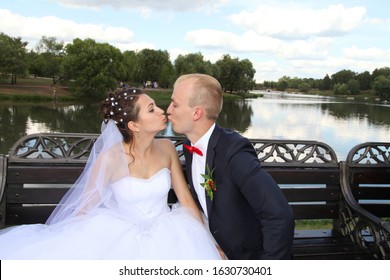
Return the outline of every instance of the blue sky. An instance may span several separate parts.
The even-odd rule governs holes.
[[[390,1],[382,0],[361,1],[357,0],[280,1],[230,0],[162,0],[0,0],[0,31],[12,37],[20,37],[29,43],[28,48],[34,48],[42,36],[55,36],[59,42],[69,43],[75,38],[91,38],[99,42],[105,42],[117,47],[122,51],[148,48],[168,51],[172,61],[180,54],[201,52],[205,59],[214,62],[226,54],[238,59],[250,59],[256,71],[255,78],[257,82],[276,80],[283,76],[303,78],[323,78],[326,74],[331,75],[341,70],[346,69],[359,73],[390,66]]]

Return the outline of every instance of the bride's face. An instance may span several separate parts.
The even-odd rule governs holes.
[[[137,104],[140,108],[138,118],[138,122],[140,130],[146,132],[157,133],[165,129],[167,124],[167,120],[163,110],[156,105],[154,100],[146,94],[141,94],[138,99]]]

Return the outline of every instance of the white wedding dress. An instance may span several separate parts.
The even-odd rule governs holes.
[[[170,172],[167,168],[163,168],[149,179],[139,179],[128,176],[108,185],[116,202],[116,208],[98,207],[86,214],[77,215],[63,221],[49,225],[38,224],[17,226],[1,231],[0,240],[0,259],[71,259],[75,260],[82,259],[135,259],[139,260],[156,259],[221,259],[209,233],[201,222],[192,215],[191,210],[179,206],[171,210],[167,203],[167,196],[171,185]]]

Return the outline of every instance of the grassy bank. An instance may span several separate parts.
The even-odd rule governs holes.
[[[374,92],[373,90],[368,90],[362,91],[358,94],[352,95],[337,95],[332,92],[334,91],[328,90],[324,91],[326,90],[310,89],[312,90],[309,90],[308,94],[312,95],[316,95],[332,97],[336,97],[340,98],[351,99],[351,98],[358,101],[375,101],[378,97]]]
[[[55,100],[59,102],[79,101],[81,99],[76,96],[65,87],[60,86],[52,87],[52,79],[42,78],[29,78],[23,79],[19,78],[15,86],[5,82],[0,82],[0,101],[4,100],[17,101],[25,101],[48,102]],[[172,89],[145,89],[145,92],[151,96],[159,104],[168,104],[171,99]],[[224,100],[246,98],[256,98],[261,95],[256,94],[248,94],[240,96],[239,95],[224,93]],[[55,99],[54,96],[54,89],[55,91]]]
[[[75,96],[68,88],[60,86],[52,87],[52,80],[47,78],[24,78],[26,79],[19,78],[16,85],[12,85],[7,81],[0,81],[0,100],[23,101],[53,101],[53,91],[56,90],[56,101],[63,102],[72,101],[77,101],[81,99]],[[376,96],[372,90],[367,91],[363,91],[356,95],[347,95],[349,96],[336,95],[330,90],[326,91],[315,89],[311,89],[307,94],[313,95],[328,96],[348,99],[352,98],[358,101],[375,101]],[[158,102],[162,102],[164,104],[169,102],[172,94],[172,89],[144,89],[148,94]],[[249,93],[241,95],[224,93],[224,100],[246,98],[257,98],[263,96],[255,93]],[[291,89],[285,92],[296,92]]]
[[[52,87],[52,79],[42,78],[25,78],[27,79],[18,78],[16,84],[12,85],[8,82],[2,81],[0,84],[0,100],[23,101],[34,101],[38,102],[53,101],[54,98],[57,101],[74,101],[78,100],[66,87],[58,86]]]

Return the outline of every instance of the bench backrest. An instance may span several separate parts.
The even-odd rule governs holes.
[[[365,209],[378,217],[385,218],[390,218],[390,143],[374,142],[368,142],[355,146],[349,153],[346,162],[348,169],[350,187],[354,197],[361,207]]]
[[[78,134],[43,133],[28,135],[18,141],[11,150],[5,165],[6,165],[5,199],[1,204],[0,215],[7,217],[0,220],[4,226],[18,224],[45,222],[52,210],[72,184],[82,172],[92,146],[98,135],[94,134]],[[337,157],[333,150],[326,144],[314,141],[299,141],[251,139],[263,167],[273,176],[284,192],[294,211],[296,219],[337,219],[339,211],[340,189],[340,176]],[[183,137],[169,137],[175,145],[184,168],[184,158],[182,150]],[[169,198],[171,202],[176,197],[171,192]]]

